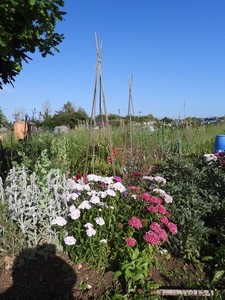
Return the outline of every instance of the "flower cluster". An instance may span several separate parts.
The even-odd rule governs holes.
[[[67,185],[68,195],[67,193],[68,211],[67,216],[63,217],[61,216],[57,216],[52,220],[51,224],[60,226],[61,227],[66,226],[64,232],[64,243],[69,246],[79,243],[83,237],[84,232],[88,238],[98,235],[99,237],[100,228],[105,226],[109,220],[106,220],[108,210],[108,215],[112,215],[110,211],[114,210],[114,205],[112,205],[118,195],[122,194],[127,191],[124,185],[123,185],[120,177],[104,177],[90,174],[85,177],[78,176],[67,180]],[[107,240],[103,233],[99,242],[104,244]]]
[[[135,184],[135,180],[133,180],[131,185],[127,188],[128,194],[130,196],[136,200],[136,205],[140,204],[140,210],[135,212],[136,215],[131,216],[128,222],[128,228],[133,228],[133,231],[128,230],[128,235],[126,238],[126,244],[131,247],[134,247],[137,243],[137,239],[139,239],[141,244],[141,239],[148,243],[152,245],[158,245],[167,241],[169,234],[173,235],[177,233],[177,226],[172,222],[168,219],[171,215],[168,210],[167,205],[168,204],[172,203],[173,200],[171,196],[166,193],[161,187],[165,185],[166,181],[163,177],[157,176],[143,176],[139,172],[132,175],[137,178],[137,184]],[[141,187],[140,181],[144,181]],[[146,191],[146,185],[148,187],[149,191]],[[139,213],[140,218],[136,217]],[[143,190],[142,186],[144,186],[145,190]],[[141,228],[142,230],[141,235],[140,232]]]

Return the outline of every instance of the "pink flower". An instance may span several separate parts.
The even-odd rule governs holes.
[[[164,206],[160,204],[158,204],[157,207],[159,213],[164,214],[167,212],[167,208]]]
[[[167,211],[165,214],[166,217],[170,217],[172,215]]]
[[[114,180],[117,182],[123,183],[122,182],[122,178],[119,176],[114,176]]]
[[[168,240],[168,236],[166,231],[162,228],[158,231],[158,234],[159,238],[162,242],[166,242]]]
[[[157,233],[162,229],[160,225],[161,224],[156,223],[158,222],[154,222],[150,225],[150,229],[156,232]]]
[[[160,220],[163,224],[167,225],[169,221],[167,217],[165,216],[164,216],[160,218]]]
[[[159,198],[155,196],[151,196],[150,202],[156,204],[162,204],[162,199]]]
[[[158,210],[156,206],[150,205],[151,206],[147,206],[147,210],[151,212],[156,213],[158,212]]]
[[[169,222],[168,221],[167,226],[169,230],[172,234],[173,235],[177,233],[177,228],[176,224],[172,223],[173,222]]]
[[[151,231],[146,232],[146,233],[143,238],[147,243],[151,243],[153,245],[158,245],[160,242],[159,236],[154,232],[150,230]]]
[[[136,241],[133,237],[128,237],[124,240],[126,240],[126,244],[131,247],[134,247],[135,246],[137,242]]]
[[[139,192],[140,191],[140,187],[134,186],[130,186],[129,185],[128,190]]]
[[[138,194],[138,198],[143,200],[148,203],[149,202],[151,202],[151,195],[147,192],[139,195]]]
[[[128,224],[130,227],[134,227],[134,228],[138,229],[142,228],[142,223],[136,216],[132,216],[128,222]]]

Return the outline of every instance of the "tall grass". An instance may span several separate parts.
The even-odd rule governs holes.
[[[160,126],[153,133],[139,124],[132,126],[132,130],[126,126],[117,127],[111,128],[111,133],[112,147],[117,146],[119,154],[115,162],[116,168],[116,172],[122,174],[130,170],[139,170],[147,172],[158,162],[175,153],[185,156],[195,156],[200,157],[207,153],[213,153],[214,149],[215,135],[225,133],[225,124],[222,123],[193,127],[184,128]],[[85,162],[88,162],[87,173],[101,173],[101,175],[107,175],[112,174],[112,166],[108,163],[106,159],[109,154],[109,138],[106,130],[91,130],[87,128],[77,128],[64,135],[55,135],[49,132],[43,132],[34,137],[30,140],[20,142],[14,141],[11,137],[3,141],[3,148],[6,156],[12,151],[16,151],[17,155],[13,155],[12,160],[20,158],[31,170],[43,150],[47,150],[48,156],[53,168],[58,168],[71,174],[84,173]]]

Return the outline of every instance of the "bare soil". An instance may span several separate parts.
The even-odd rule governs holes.
[[[49,254],[44,252],[34,253],[23,253],[15,257],[11,256],[5,256],[0,258],[0,300],[7,300],[68,300],[81,299],[85,300],[96,299],[104,299],[105,292],[115,285],[113,278],[113,272],[109,271],[102,275],[98,272],[85,265],[76,265],[71,262],[67,255],[60,252],[53,252]],[[207,277],[203,270],[194,268],[191,264],[187,264],[180,260],[173,258],[169,256],[158,257],[158,267],[152,270],[150,274],[150,279],[161,284],[164,287],[190,287],[197,284],[201,285]]]

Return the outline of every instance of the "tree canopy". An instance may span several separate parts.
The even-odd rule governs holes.
[[[4,84],[13,84],[15,77],[19,74],[22,69],[22,63],[27,62],[32,59],[29,55],[37,50],[38,50],[44,58],[47,55],[54,55],[53,50],[58,52],[57,46],[61,43],[64,37],[63,34],[56,33],[56,25],[57,21],[62,21],[65,14],[65,12],[61,10],[64,6],[64,0],[25,0],[21,1],[15,0],[1,0],[0,5],[0,85],[0,89],[2,89]]]

